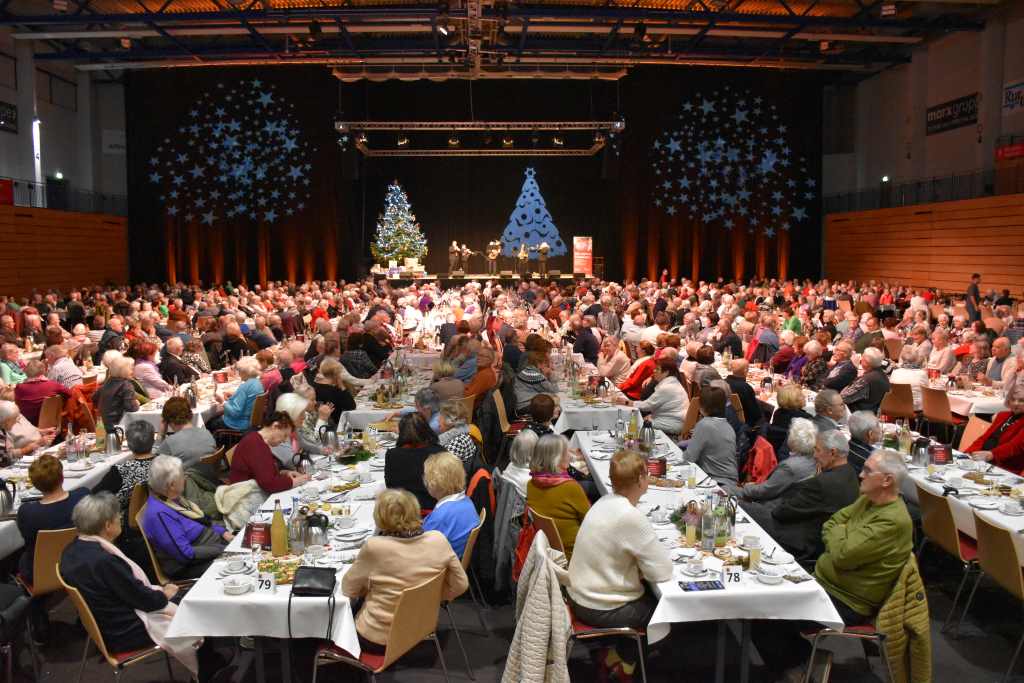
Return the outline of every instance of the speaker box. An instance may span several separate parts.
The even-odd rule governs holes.
[[[509,270],[504,270],[500,271],[500,277],[506,278],[510,278],[514,275],[513,271]]]
[[[573,273],[573,277],[574,279],[579,280],[584,279],[588,277],[585,273]]]
[[[461,270],[456,270],[451,272],[451,277],[465,277],[465,272]]]
[[[561,271],[559,270],[547,270],[547,275],[552,278],[557,278],[561,276]]]

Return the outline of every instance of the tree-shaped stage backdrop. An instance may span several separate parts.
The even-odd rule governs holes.
[[[521,244],[526,244],[528,248],[546,241],[550,248],[549,257],[561,256],[567,254],[568,250],[559,233],[546,206],[535,177],[534,168],[526,168],[525,177],[520,194],[501,238],[503,244],[502,255],[509,257],[515,256]],[[530,258],[535,260],[538,256],[536,251],[530,251]]]
[[[400,267],[405,258],[417,258],[422,263],[428,251],[426,239],[411,209],[410,202],[397,180],[389,186],[385,202],[385,212],[378,218],[375,239],[371,247],[374,259],[382,265],[387,266],[390,260],[397,260]]]

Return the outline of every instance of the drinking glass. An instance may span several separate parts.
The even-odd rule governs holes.
[[[317,566],[317,562],[325,554],[325,549],[323,545],[319,544],[305,546],[304,559],[304,564],[311,566]]]
[[[260,562],[262,558],[262,544],[251,544],[251,550],[252,562],[254,567],[258,567]]]

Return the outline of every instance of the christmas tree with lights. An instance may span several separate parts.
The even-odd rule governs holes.
[[[387,265],[390,260],[396,260],[401,265],[406,258],[417,258],[422,262],[428,251],[425,237],[412,211],[406,194],[396,179],[388,188],[384,212],[378,219],[376,226],[376,234],[371,250],[375,260],[383,265]]]

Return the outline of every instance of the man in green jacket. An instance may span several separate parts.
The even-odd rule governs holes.
[[[817,561],[815,576],[828,593],[847,626],[866,623],[873,618],[889,594],[912,550],[912,522],[899,493],[902,481],[906,475],[906,467],[901,455],[891,450],[875,450],[865,463],[860,475],[860,497],[853,503],[835,513],[823,526],[822,533],[825,551]]]

